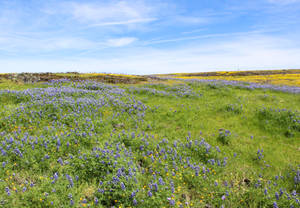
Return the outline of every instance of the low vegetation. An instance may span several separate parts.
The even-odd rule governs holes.
[[[226,80],[246,82],[251,82],[263,84],[285,85],[292,86],[296,86],[300,87],[300,69],[296,70],[275,70],[253,71],[225,71],[215,72],[193,73],[181,73],[165,75],[160,75],[163,77],[172,77],[186,79],[198,79],[221,80]]]
[[[151,77],[138,77],[122,76],[136,81],[124,82],[118,81],[115,85],[104,83],[102,79],[92,79],[86,75],[77,74],[71,75],[53,74],[43,81],[42,74],[34,83],[10,80],[8,75],[1,75],[0,93],[0,203],[2,207],[195,207],[299,207],[300,177],[300,120],[299,116],[300,96],[294,88],[283,92],[282,88],[257,87],[229,82],[208,81],[204,82],[178,79],[166,79]]]

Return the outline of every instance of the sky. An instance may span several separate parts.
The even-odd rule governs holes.
[[[300,0],[131,0],[100,0],[96,1],[92,0],[73,1],[53,0],[42,1],[38,0],[0,0],[0,73],[17,72],[98,72],[132,74],[147,74],[187,72],[281,69],[291,69],[300,68]]]

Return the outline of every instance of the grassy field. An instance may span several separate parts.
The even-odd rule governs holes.
[[[247,82],[251,82],[263,84],[285,85],[292,86],[296,86],[300,87],[300,70],[268,70],[266,71],[222,71],[218,72],[196,73],[181,73],[165,75],[160,75],[163,77],[167,76],[171,76],[176,78],[189,79],[200,79],[223,80],[229,80]]]
[[[0,80],[0,163],[0,203],[2,207],[207,207],[299,207],[300,175],[300,94],[283,92],[269,87],[255,89],[242,85],[224,83],[216,81],[199,82],[188,79],[155,79],[125,76],[139,81],[120,83],[114,85],[101,83],[98,79],[78,79],[88,75],[75,75],[75,80],[59,79],[27,84],[11,82],[4,77]],[[60,73],[59,78],[65,77]]]

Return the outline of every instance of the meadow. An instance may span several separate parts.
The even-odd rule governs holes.
[[[170,207],[228,207],[232,208],[239,207],[299,207],[300,177],[300,87],[293,86],[250,83],[231,80],[199,79],[182,79],[164,76],[154,77],[145,77],[116,75],[117,79],[122,81],[113,84],[112,78],[103,79],[96,75],[58,74],[49,78],[31,83],[13,82],[4,74],[0,81],[0,207]]]
[[[296,86],[300,87],[300,70],[295,69],[293,70],[277,70],[255,71],[221,71],[217,72],[189,73],[178,73],[166,75],[160,75],[163,76],[171,76],[176,78],[187,79],[198,79],[221,80],[228,80],[233,81],[250,82],[255,83],[266,84],[281,85]]]

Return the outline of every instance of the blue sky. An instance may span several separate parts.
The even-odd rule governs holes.
[[[51,0],[45,1],[23,0],[0,0],[0,73],[11,72],[62,72],[67,71],[90,72],[107,72],[133,74],[145,74],[179,72],[191,72],[229,70],[300,68],[300,0],[163,0],[141,0],[71,1]]]

